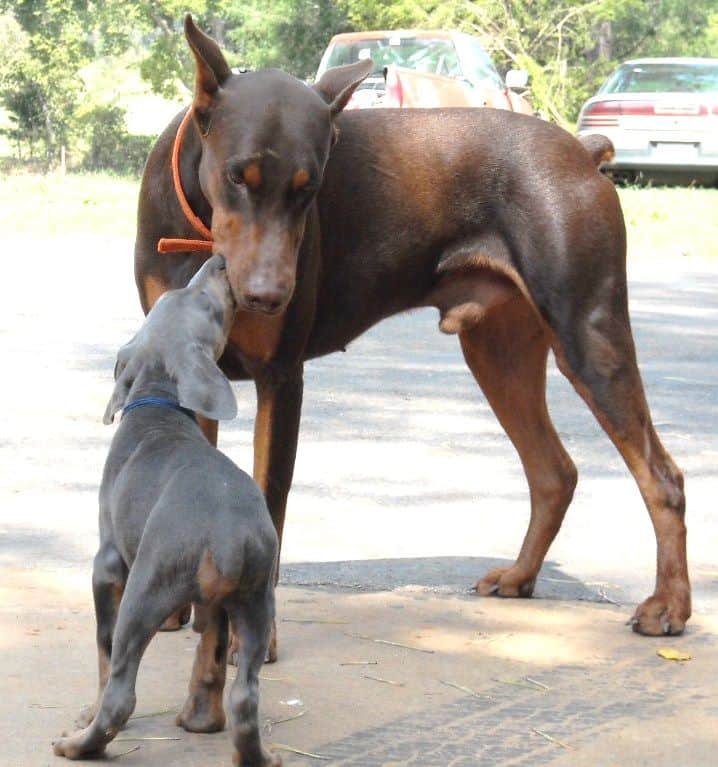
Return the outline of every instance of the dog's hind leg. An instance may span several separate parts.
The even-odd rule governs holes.
[[[108,678],[112,648],[112,637],[121,599],[127,578],[127,568],[117,548],[108,541],[101,546],[94,559],[93,568],[92,585],[97,627],[96,632],[98,655],[98,668],[99,680],[97,700],[81,712],[76,721],[78,727],[87,727],[95,717]]]
[[[550,419],[545,400],[546,364],[549,347],[547,334],[537,319],[533,309],[520,294],[497,308],[486,313],[481,321],[460,333],[461,346],[467,363],[519,455],[529,484],[531,505],[530,523],[517,560],[512,567],[494,569],[477,582],[476,589],[482,595],[496,594],[506,597],[527,597],[532,595],[537,575],[550,545],[559,530],[566,510],[571,500],[577,479],[576,469],[561,443]]]
[[[233,743],[235,748],[234,763],[238,767],[281,767],[281,758],[265,750],[262,744],[258,719],[258,702],[259,674],[267,652],[274,613],[274,588],[272,582],[265,593],[255,595],[250,599],[244,599],[228,609],[233,631],[237,640],[237,674],[230,692],[229,701]]]
[[[195,629],[201,631],[201,637],[197,649],[189,687],[189,696],[176,720],[176,724],[191,732],[206,733],[223,730],[226,721],[222,701],[222,697],[226,676],[228,637],[228,619],[225,610],[216,605],[206,606],[195,604]]]
[[[547,324],[559,368],[575,387],[621,454],[638,485],[652,520],[657,542],[657,574],[654,594],[638,607],[632,621],[634,630],[645,635],[680,634],[692,611],[686,552],[685,500],[682,474],[662,445],[653,426],[639,371],[629,319],[625,262],[625,234],[619,202],[612,184],[597,175],[593,181],[574,186],[570,205],[554,209],[537,230],[514,246],[525,283]]]
[[[101,754],[107,744],[114,738],[133,712],[136,703],[135,686],[140,660],[153,635],[170,612],[189,600],[189,590],[176,585],[165,585],[150,577],[143,568],[137,568],[137,559],[130,573],[120,606],[112,642],[112,650],[107,684],[103,692],[97,713],[89,726],[71,735],[63,737],[54,743],[54,754],[72,759]]]
[[[558,324],[553,345],[559,367],[588,405],[621,454],[637,483],[652,520],[657,542],[657,570],[655,592],[637,608],[631,623],[636,632],[648,635],[681,634],[691,613],[691,603],[686,551],[685,500],[682,474],[661,443],[652,423],[637,363],[623,287],[617,305],[598,296],[566,323]]]

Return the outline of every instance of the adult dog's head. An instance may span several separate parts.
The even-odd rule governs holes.
[[[277,69],[234,75],[215,41],[198,29],[189,15],[185,19],[185,35],[197,63],[193,113],[203,143],[199,172],[200,186],[213,211],[211,228],[215,252],[225,256],[230,284],[240,309],[275,314],[285,310],[295,288],[298,253],[309,209],[322,182],[324,170],[335,136],[334,119],[346,105],[356,87],[370,71],[373,63],[368,60],[330,70],[312,87]]]

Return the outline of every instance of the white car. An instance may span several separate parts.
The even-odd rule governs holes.
[[[606,166],[615,174],[634,178],[642,174],[656,176],[679,173],[701,181],[718,182],[718,59],[696,58],[653,58],[627,61],[616,70],[595,95],[584,104],[578,120],[578,135],[600,133],[611,139],[616,149],[615,159]]]

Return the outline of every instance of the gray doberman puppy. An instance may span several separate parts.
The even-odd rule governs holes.
[[[213,256],[184,289],[167,292],[149,314],[138,334],[118,352],[114,389],[103,419],[108,424],[121,407],[124,415],[111,444],[100,489],[100,547],[94,561],[93,590],[96,612],[100,686],[97,702],[81,715],[79,724],[85,728],[54,743],[54,753],[74,759],[102,752],[135,710],[135,681],[143,652],[167,616],[189,601],[195,604],[195,630],[202,631],[186,701],[176,723],[192,732],[220,731],[226,722],[221,698],[225,682],[229,621],[239,640],[238,672],[229,697],[236,765],[262,767],[281,765],[281,759],[263,750],[258,725],[258,674],[266,653],[274,614],[274,586],[278,540],[262,494],[251,478],[207,442],[193,413],[224,420],[236,416],[236,403],[230,385],[215,363],[224,347],[236,311],[222,256]]]

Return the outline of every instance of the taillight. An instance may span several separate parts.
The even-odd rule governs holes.
[[[667,96],[657,101],[626,100],[622,101],[598,101],[586,107],[579,121],[579,129],[610,127],[617,127],[619,123],[619,117],[638,117],[669,116],[682,118],[704,116],[708,114],[708,108],[702,104],[681,102],[677,103],[669,101],[671,97]],[[713,113],[718,115],[718,107],[714,107]]]
[[[657,111],[654,102],[634,101],[626,101],[620,103],[620,111],[622,115],[633,116],[653,116]]]
[[[586,107],[583,112],[579,124],[579,130],[591,128],[618,127],[619,123],[619,117],[621,113],[621,102],[615,101],[600,101],[592,103]]]

